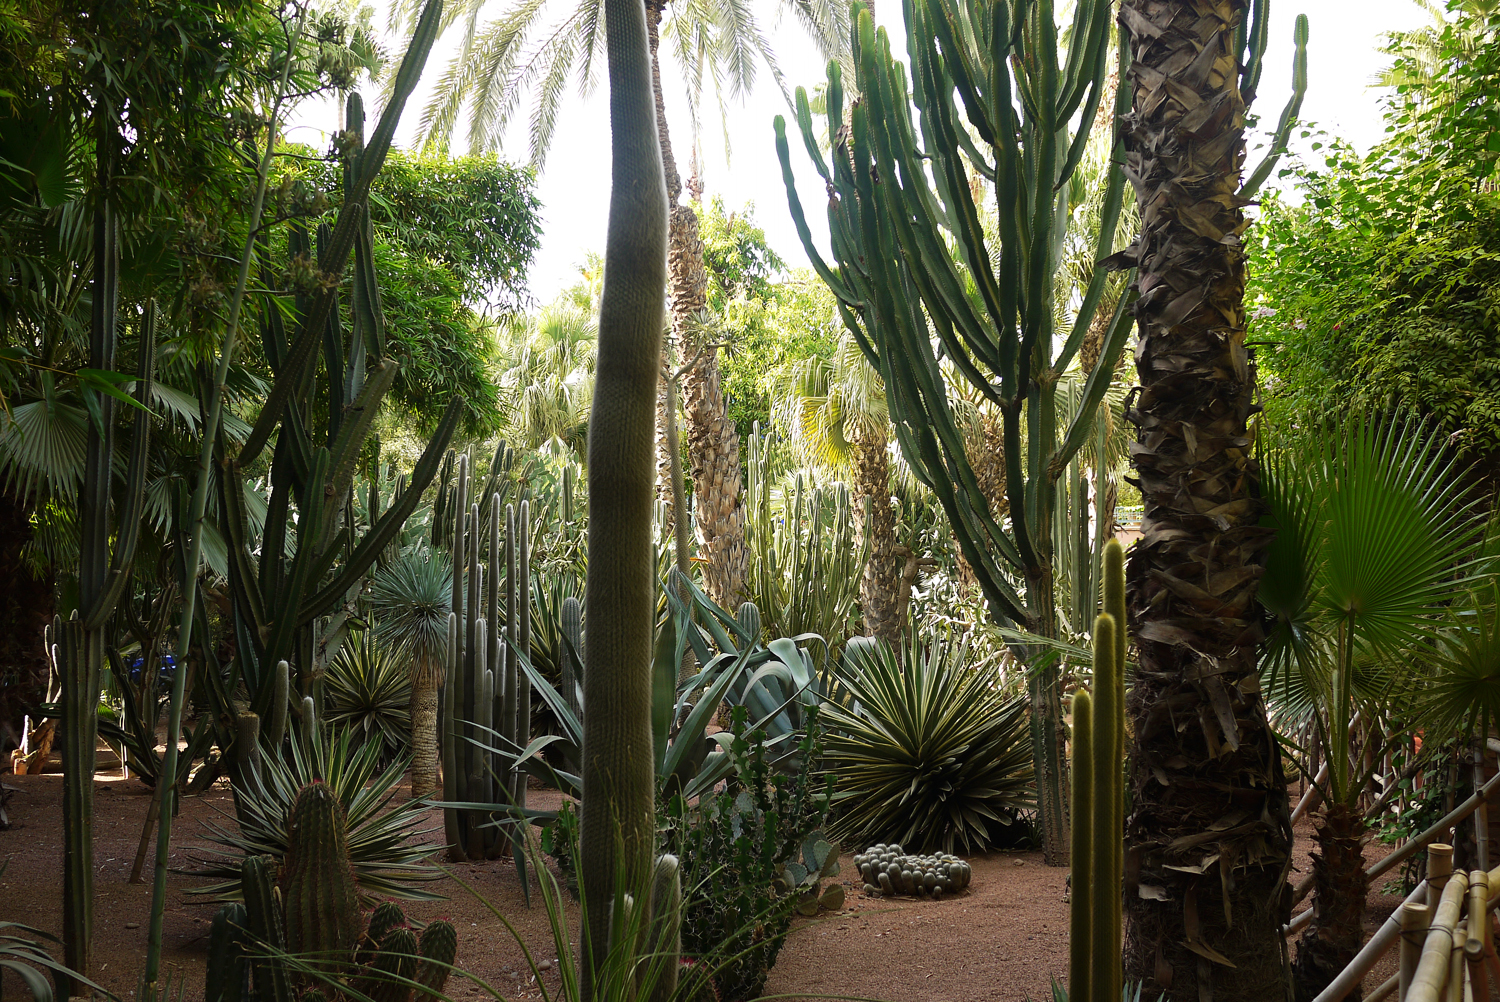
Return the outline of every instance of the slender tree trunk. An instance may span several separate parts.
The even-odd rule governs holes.
[[[695,525],[706,593],[718,604],[732,611],[743,601],[749,562],[737,429],[729,419],[715,350],[703,348],[694,330],[696,318],[706,307],[707,276],[698,218],[691,205],[677,205],[682,186],[676,167],[664,112],[657,53],[659,24],[666,0],[648,0],[647,9],[658,132],[670,213],[668,260],[672,335],[684,364],[691,362],[680,383],[695,502]],[[669,457],[665,456],[664,388],[658,387],[658,496],[666,496]]]
[[[409,706],[412,750],[411,777],[411,798],[418,799],[439,792],[438,771],[439,748],[437,723],[438,713],[438,692],[441,681],[441,662],[422,655],[414,665],[411,674],[411,690]]]
[[[852,431],[855,506],[861,537],[869,543],[869,556],[861,579],[860,600],[866,634],[886,640],[897,652],[901,651],[904,604],[901,600],[903,560],[897,551],[895,536],[895,513],[891,505],[887,440],[882,431],[854,427]]]
[[[1363,924],[1369,881],[1364,868],[1364,844],[1366,829],[1361,809],[1335,804],[1314,818],[1317,849],[1312,853],[1314,886],[1313,906],[1315,914],[1313,924],[1299,940],[1293,972],[1296,1002],[1311,1002],[1354,958],[1363,943]],[[1358,1002],[1363,995],[1357,986],[1347,1002]]]
[[[654,843],[654,762],[651,725],[651,656],[655,618],[654,543],[652,528],[654,429],[666,282],[667,200],[652,97],[652,64],[641,0],[605,0],[612,141],[612,169],[604,290],[601,298],[596,385],[589,426],[589,532],[585,611],[587,626],[585,704],[596,709],[585,715],[582,754],[581,887],[590,909],[580,937],[582,1002],[595,1002],[601,965],[609,948],[612,900],[619,886],[643,893]]]
[[[1139,428],[1134,459],[1145,504],[1144,538],[1132,548],[1129,563],[1129,613],[1140,659],[1127,707],[1133,722],[1131,814],[1126,823],[1126,978],[1145,982],[1145,995],[1181,1000],[1268,1002],[1287,997],[1285,947],[1280,928],[1290,909],[1286,883],[1291,837],[1285,780],[1259,688],[1256,660],[1262,616],[1255,597],[1270,533],[1259,527],[1258,474],[1246,421],[1255,408],[1253,358],[1244,345],[1244,254],[1238,238],[1246,226],[1236,195],[1244,153],[1244,112],[1234,34],[1245,0],[1124,0],[1120,20],[1132,40],[1134,105],[1125,123],[1126,163],[1141,209],[1143,232],[1119,258],[1138,267],[1139,393],[1127,417]]]

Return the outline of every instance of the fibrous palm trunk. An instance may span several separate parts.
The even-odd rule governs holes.
[[[889,453],[885,435],[878,429],[853,428],[851,436],[854,473],[854,499],[862,538],[869,543],[869,555],[861,578],[860,599],[866,634],[886,640],[895,651],[900,651],[904,605],[901,600],[903,559],[897,551],[895,536],[895,513],[891,505],[889,477]]]
[[[682,186],[676,167],[665,117],[657,55],[659,24],[666,0],[648,0],[647,15],[657,113],[657,127],[670,211],[668,261],[672,335],[686,367],[680,384],[695,502],[695,528],[706,593],[718,604],[732,610],[743,601],[748,562],[738,433],[728,414],[715,350],[698,344],[697,317],[706,308],[707,275],[698,218],[691,204],[677,205]],[[658,497],[670,498],[670,483],[665,449],[664,386],[658,389],[657,453]]]
[[[414,664],[410,675],[411,689],[409,705],[412,749],[411,776],[411,795],[414,800],[439,792],[438,780],[438,693],[441,682],[441,662],[424,654]]]
[[[1236,193],[1243,159],[1244,106],[1234,36],[1245,0],[1125,0],[1119,18],[1133,45],[1133,109],[1125,122],[1126,163],[1142,214],[1142,232],[1120,258],[1138,266],[1139,394],[1127,416],[1139,429],[1133,455],[1145,506],[1143,533],[1129,560],[1129,614],[1140,657],[1128,708],[1133,724],[1131,814],[1126,825],[1126,978],[1144,981],[1147,996],[1165,990],[1169,999],[1264,1002],[1287,997],[1282,924],[1288,916],[1287,872],[1291,839],[1285,780],[1259,688],[1255,656],[1262,632],[1256,593],[1269,533],[1259,527],[1258,474],[1246,423],[1254,408],[1254,360],[1244,344],[1244,254],[1238,238],[1246,225]]]
[[[1339,804],[1314,817],[1316,849],[1312,854],[1314,889],[1313,907],[1315,915],[1313,924],[1298,941],[1293,973],[1296,1002],[1310,1002],[1352,961],[1362,945],[1364,916],[1369,880],[1365,871],[1363,850],[1366,828],[1361,811]],[[1347,998],[1351,1002],[1359,1002],[1361,991],[1358,985]]]

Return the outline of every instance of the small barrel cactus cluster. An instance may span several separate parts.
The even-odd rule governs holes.
[[[863,891],[869,895],[886,895],[903,894],[935,898],[965,890],[971,879],[971,866],[958,857],[945,853],[933,855],[906,855],[901,845],[881,843],[854,857],[854,862],[864,881]]]
[[[227,904],[213,919],[204,1002],[241,1002],[255,997],[259,1002],[336,1002],[346,985],[351,995],[379,1002],[433,1002],[440,997],[456,956],[457,932],[446,920],[431,921],[417,934],[396,902],[383,902],[364,920],[350,859],[343,808],[326,784],[317,781],[300,790],[289,816],[287,853],[277,880],[274,856],[248,856],[241,865],[244,902]]]

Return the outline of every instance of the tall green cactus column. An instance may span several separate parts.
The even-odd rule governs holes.
[[[1124,623],[1124,549],[1113,539],[1103,549],[1103,611],[1095,620],[1093,639],[1094,648],[1093,693],[1080,689],[1073,702],[1072,872],[1070,924],[1070,970],[1069,997],[1072,1002],[1118,1002],[1122,996],[1123,972],[1121,955],[1123,939],[1124,668],[1127,645]]]
[[[617,884],[638,888],[647,879],[654,836],[654,760],[651,724],[654,605],[654,545],[652,527],[656,390],[660,361],[666,278],[667,199],[657,131],[644,6],[640,0],[605,0],[612,143],[612,184],[599,329],[596,386],[590,419],[588,575],[585,596],[588,631],[584,726],[581,835],[581,885],[589,915],[581,936],[583,998],[593,1002],[597,973],[609,949],[610,903]]]

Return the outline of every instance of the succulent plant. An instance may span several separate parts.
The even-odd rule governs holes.
[[[204,997],[207,1002],[237,1002],[254,997],[261,1002],[343,1002],[347,992],[377,1002],[411,1002],[438,998],[456,957],[457,935],[451,923],[440,919],[427,924],[418,937],[398,904],[389,900],[378,905],[367,919],[360,913],[342,808],[325,783],[312,783],[298,792],[289,826],[291,841],[276,884],[277,861],[271,856],[247,856],[241,866],[245,903],[233,902],[220,909],[213,922]]]
[[[906,855],[901,845],[880,843],[855,856],[854,862],[864,881],[864,892],[869,895],[888,895],[901,894],[938,898],[945,894],[957,894],[967,887],[971,878],[971,866],[963,860],[947,853],[928,855]]]
[[[836,910],[842,907],[845,896],[843,885],[832,884],[826,888],[821,887],[822,878],[835,876],[841,871],[837,849],[825,839],[821,831],[815,831],[805,839],[801,849],[800,859],[789,861],[784,865],[782,874],[773,881],[773,888],[780,894],[794,893],[798,896],[797,911],[806,916],[816,915],[821,909]]]

